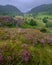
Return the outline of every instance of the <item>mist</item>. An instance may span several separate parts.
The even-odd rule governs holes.
[[[48,4],[52,3],[52,0],[0,0],[0,5],[9,5],[7,4],[12,5],[13,5],[17,7],[20,11],[25,12],[26,12],[37,6],[44,4]]]

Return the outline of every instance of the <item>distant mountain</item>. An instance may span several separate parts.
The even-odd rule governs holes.
[[[15,15],[22,15],[23,13],[18,9],[14,6],[10,5],[8,5],[4,6],[0,5],[0,15],[12,15],[10,16]]]
[[[27,13],[31,14],[35,15],[40,13],[45,14],[52,14],[52,4],[43,4],[45,5],[41,5],[36,7],[32,9],[30,9],[32,10]]]

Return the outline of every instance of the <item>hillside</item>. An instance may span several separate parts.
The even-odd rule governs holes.
[[[28,29],[14,28],[0,28],[0,65],[52,65],[52,34],[49,35],[42,33],[38,30],[32,29]]]
[[[10,5],[8,5],[4,6],[0,5],[0,15],[22,15],[22,12],[14,6]]]
[[[9,28],[13,27],[17,27],[23,25],[23,19],[21,18],[16,18],[14,19],[13,17],[9,16],[0,16],[0,27],[11,27]]]
[[[41,5],[36,7],[32,9],[30,9],[32,10],[27,13],[32,14],[33,14],[33,15],[41,13],[42,14],[50,14],[48,15],[52,14],[52,4],[43,4],[45,5]]]

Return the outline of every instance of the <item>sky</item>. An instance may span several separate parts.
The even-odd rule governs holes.
[[[17,8],[23,12],[26,12],[37,6],[44,4],[48,4],[52,3],[52,0],[0,0],[0,5],[9,5],[7,4],[12,5],[13,5],[17,7]]]

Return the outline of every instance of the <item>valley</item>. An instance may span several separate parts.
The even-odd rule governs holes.
[[[52,65],[52,4],[47,4],[45,5],[41,5],[39,6],[34,9],[34,8],[30,11],[26,13],[23,13],[15,7],[11,5],[1,6],[0,4],[0,65]],[[49,6],[48,8],[46,7]]]

